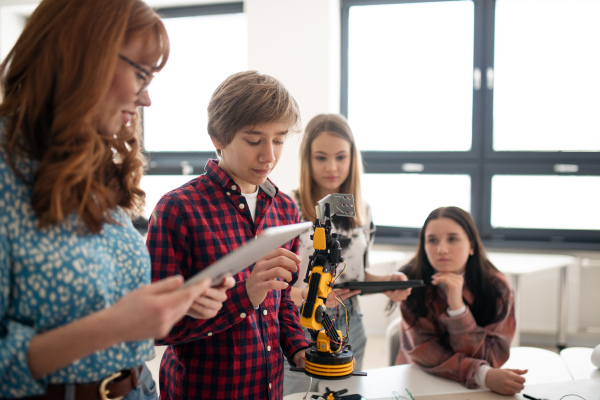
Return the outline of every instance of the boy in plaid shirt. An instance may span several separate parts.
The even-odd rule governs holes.
[[[208,160],[203,175],[164,195],[157,205],[150,220],[147,244],[152,259],[153,281],[177,274],[190,277],[250,240],[268,227],[299,223],[298,211],[293,200],[279,190],[267,177],[280,158],[285,140],[291,131],[300,126],[300,115],[297,103],[278,80],[254,71],[246,71],[229,76],[214,92],[208,107],[208,132],[216,148],[218,160]],[[162,359],[160,375],[161,399],[282,399],[284,355],[293,365],[304,366],[304,350],[308,346],[299,322],[297,310],[290,296],[290,287],[298,278],[298,238],[289,243],[235,276],[236,285],[228,291],[228,298],[215,318],[203,320],[187,316],[175,326],[166,338],[156,343],[168,346]]]

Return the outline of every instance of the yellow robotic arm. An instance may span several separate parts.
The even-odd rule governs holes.
[[[353,371],[353,354],[347,342],[347,338],[343,338],[341,332],[335,328],[334,323],[327,313],[325,302],[332,289],[337,267],[343,260],[337,234],[331,232],[332,225],[331,216],[336,215],[355,217],[353,196],[348,194],[332,194],[319,201],[316,207],[317,215],[312,236],[314,253],[309,257],[309,264],[306,277],[304,281],[308,283],[308,290],[307,299],[303,302],[301,310],[301,325],[309,330],[313,341],[306,351],[305,374],[322,379],[342,379],[351,375]]]

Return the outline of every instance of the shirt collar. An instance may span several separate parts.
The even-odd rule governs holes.
[[[219,167],[217,159],[209,159],[205,166],[206,176],[220,186],[241,194],[239,186]],[[268,177],[263,184],[259,185],[260,189],[269,197],[273,198],[277,195],[279,190],[277,186],[271,182]]]

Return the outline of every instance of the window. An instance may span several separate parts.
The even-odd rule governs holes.
[[[471,212],[486,244],[499,247],[516,246],[600,249],[600,209],[597,205],[600,179],[600,101],[595,94],[600,90],[600,53],[593,51],[600,40],[600,28],[595,22],[600,16],[600,2],[588,0],[458,0],[450,1],[424,0],[392,1],[342,0],[342,82],[341,111],[348,117],[365,162],[365,198],[379,210],[388,210],[388,215],[375,215],[379,241],[413,243],[428,212],[439,206],[457,205]]]
[[[247,22],[241,3],[224,4],[162,9],[156,10],[162,17],[170,38],[171,51],[168,63],[153,82],[150,91],[153,106],[143,109],[144,146],[149,158],[149,170],[142,180],[142,189],[147,192],[146,217],[150,213],[162,194],[176,188],[202,172],[208,158],[214,157],[214,147],[207,132],[207,106],[213,91],[228,75],[247,69]]]
[[[552,175],[503,175],[497,174],[492,177],[492,205],[491,224],[493,228],[511,228],[561,230],[596,230],[600,224],[600,212],[598,212],[598,190],[600,186],[600,176],[573,176],[569,177]],[[514,209],[522,209],[521,213],[515,213]],[[540,197],[546,200],[539,203]],[[505,193],[514,193],[506,197]],[[577,192],[577,196],[572,195]]]
[[[143,109],[144,149],[149,159],[149,169],[141,182],[141,187],[147,193],[145,212],[146,218],[163,194],[180,186],[202,172],[207,159],[214,156],[214,148],[207,132],[207,104],[215,88],[230,74],[247,69],[248,52],[247,21],[242,2],[157,9],[157,13],[162,17],[170,38],[171,52],[167,65],[153,81],[150,91],[153,106]],[[2,6],[0,12],[0,61],[4,58],[19,36],[28,17],[35,8],[36,4]]]
[[[144,211],[145,217],[149,218],[150,214],[162,196],[166,193],[188,182],[197,176],[181,175],[147,175],[142,176],[141,187],[146,193],[146,205]]]
[[[171,46],[171,51],[168,63],[152,84],[151,90],[153,105],[144,110],[144,126],[145,150],[152,152],[213,151],[214,147],[206,131],[207,121],[207,108],[210,97],[215,89],[225,78],[233,73],[246,69],[247,61],[246,21],[245,16],[237,7],[222,9],[228,13],[213,14],[215,7],[208,8],[200,6],[192,8],[198,15],[182,14],[180,9],[165,9],[156,11],[161,15],[169,35]]]
[[[362,189],[365,199],[377,213],[379,218],[386,221],[386,225],[413,228],[418,230],[430,211],[438,207],[441,201],[445,204],[452,204],[470,211],[470,191],[471,179],[468,174],[454,174],[449,176],[440,174],[412,174],[408,173],[390,174],[383,174],[371,173],[366,180]],[[411,192],[410,188],[420,188],[418,193]],[[379,215],[383,210],[387,211],[385,215]]]
[[[386,5],[366,7],[352,7],[349,11],[349,42],[351,47],[348,53],[348,113],[352,120],[353,130],[369,134],[357,137],[357,144],[362,151],[379,150],[385,142],[386,149],[397,151],[467,151],[471,149],[472,109],[473,3],[464,2],[416,3],[402,5]],[[437,111],[433,116],[431,110]]]
[[[600,89],[600,53],[590,50],[597,46],[600,35],[597,19],[600,15],[600,2],[587,0],[558,1],[554,0],[545,1],[497,0],[496,5],[494,63],[493,151],[546,151],[550,152],[569,151],[600,151],[600,123],[597,116],[600,111],[600,98],[594,94]]]

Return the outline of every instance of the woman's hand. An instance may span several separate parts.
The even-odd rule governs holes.
[[[432,285],[438,285],[443,282],[445,289],[449,310],[456,310],[461,308],[465,305],[463,299],[462,294],[464,282],[464,278],[463,275],[450,272],[438,272],[432,276]]]
[[[525,378],[520,375],[527,373],[527,370],[510,369],[504,369],[492,368],[486,373],[485,384],[491,391],[504,395],[512,395],[521,392],[524,388]]]
[[[235,285],[235,279],[230,276],[225,278],[224,278],[220,285],[213,287],[209,287],[205,292],[195,299],[187,313],[188,316],[198,319],[207,319],[212,318],[217,315],[218,312],[222,307],[223,302],[227,299],[226,291]]]
[[[159,339],[165,337],[176,323],[183,318],[193,305],[195,300],[200,298],[210,289],[211,279],[204,279],[194,284],[182,288],[183,278],[178,275],[155,282],[149,285],[143,286],[126,295],[105,311],[109,312],[113,330],[118,336],[114,342],[134,341],[152,338]]]
[[[351,297],[360,293],[360,290],[342,289],[332,289],[327,297],[326,302],[326,307],[336,307],[338,303],[336,299],[336,293],[338,298],[343,301]]]
[[[54,329],[37,334],[32,338],[27,354],[28,364],[32,375],[37,379],[66,366],[96,351],[105,349],[117,343],[150,339],[159,339],[165,337],[176,323],[183,318],[195,301],[208,291],[211,283],[210,278],[182,288],[183,280],[182,276],[174,276],[139,288],[127,294],[111,306]]]
[[[400,302],[405,300],[412,292],[412,288],[407,288],[409,289],[383,291],[382,293],[389,297],[392,301],[396,302]],[[407,281],[408,277],[404,273],[400,272],[397,272],[387,276],[384,280],[393,281]]]

